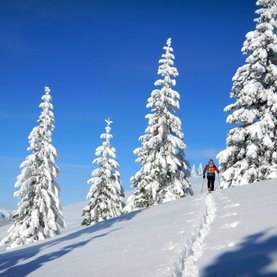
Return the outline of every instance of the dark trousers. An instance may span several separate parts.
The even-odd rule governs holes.
[[[215,176],[207,176],[208,184],[207,182],[208,189],[211,189],[209,190],[214,191],[214,188]]]

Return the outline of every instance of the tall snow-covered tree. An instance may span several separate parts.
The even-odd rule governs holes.
[[[197,176],[197,174],[195,164],[193,164],[190,174],[192,178],[193,177]]]
[[[54,129],[54,118],[52,100],[49,87],[45,87],[45,93],[42,98],[42,102],[39,106],[42,110],[38,122],[38,126],[34,127],[29,136],[29,146],[27,150],[32,152],[20,166],[21,172],[17,179],[15,186],[18,190],[13,196],[20,198],[17,211],[13,217],[14,222],[8,231],[8,235],[2,240],[1,244],[9,244],[8,248],[13,248],[55,236],[60,233],[60,227],[64,227],[65,224],[59,201],[59,186],[56,180],[59,170],[55,162],[57,158],[57,153],[55,148],[52,144],[52,133]]]
[[[188,163],[185,159],[185,148],[184,137],[180,120],[176,114],[179,109],[179,101],[180,97],[178,92],[172,89],[176,83],[174,78],[178,76],[178,72],[174,65],[174,59],[173,50],[171,46],[171,40],[169,37],[164,48],[165,52],[159,62],[158,74],[162,77],[155,82],[155,86],[160,88],[153,90],[151,96],[148,100],[147,108],[151,108],[151,113],[145,116],[149,123],[145,133],[140,139],[142,146],[133,152],[138,156],[137,161],[143,166],[131,179],[134,188],[134,192],[128,199],[127,205],[125,209],[126,212],[141,208],[145,208],[150,206],[183,197],[192,193],[190,182],[187,179],[189,175]]]
[[[247,54],[246,64],[239,68],[233,78],[233,85],[230,97],[235,99],[235,103],[229,105],[225,108],[225,112],[231,112],[227,118],[227,123],[237,125],[228,132],[226,149],[219,153],[218,157],[220,164],[222,173],[221,178],[221,187],[237,186],[261,180],[277,177],[276,170],[277,172],[277,4],[276,0],[258,0],[256,4],[262,7],[255,12],[260,16],[255,20],[256,24],[256,30],[247,33],[242,49],[243,54]]]
[[[198,176],[202,176],[203,174],[203,168],[202,163],[200,163],[197,170],[197,174]]]
[[[124,200],[124,191],[121,182],[119,170],[119,164],[116,158],[116,152],[115,148],[111,146],[111,138],[112,140],[111,127],[112,121],[109,119],[105,120],[106,124],[105,132],[99,137],[104,140],[101,146],[97,148],[95,155],[98,157],[92,162],[98,166],[98,167],[92,171],[91,177],[88,181],[88,183],[91,187],[87,195],[88,204],[83,210],[84,219],[83,220],[82,225],[89,225],[114,217],[119,216],[123,213],[123,209],[125,205]]]

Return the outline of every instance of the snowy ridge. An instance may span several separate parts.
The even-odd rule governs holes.
[[[10,211],[2,209],[0,209],[0,226],[10,223],[12,219],[12,213]]]
[[[205,198],[205,208],[202,219],[201,219],[200,223],[193,232],[191,238],[186,242],[182,252],[179,257],[175,264],[172,272],[172,276],[176,277],[180,277],[184,276],[189,277],[197,277],[199,272],[197,263],[199,258],[201,257],[203,253],[204,241],[210,230],[210,227],[215,218],[216,210],[214,200],[211,194],[208,194]]]

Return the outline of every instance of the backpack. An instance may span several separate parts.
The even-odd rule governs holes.
[[[212,175],[215,174],[215,166],[213,164],[209,164],[207,168],[207,171],[208,175]]]

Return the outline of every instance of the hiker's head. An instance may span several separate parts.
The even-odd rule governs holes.
[[[209,164],[213,164],[213,160],[211,158],[209,161]]]

